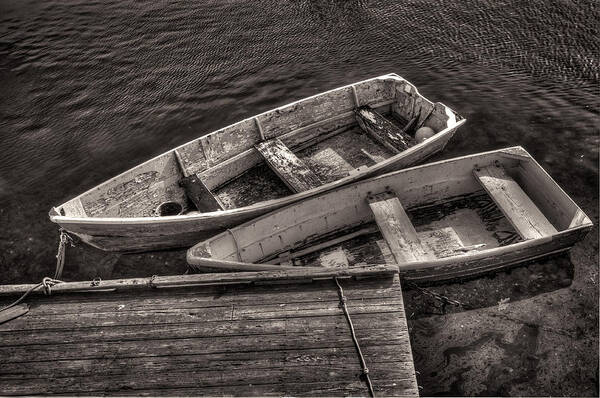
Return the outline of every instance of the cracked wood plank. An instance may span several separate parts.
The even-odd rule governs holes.
[[[306,164],[301,160],[279,139],[275,138],[256,145],[256,148],[261,154],[272,169],[282,180],[289,188],[295,192],[300,192],[316,188],[322,184],[320,180],[314,172],[306,166]]]
[[[403,132],[400,128],[380,114],[366,105],[355,110],[356,119],[360,127],[383,145],[395,153],[399,153],[409,148],[414,145],[414,141],[411,136]]]

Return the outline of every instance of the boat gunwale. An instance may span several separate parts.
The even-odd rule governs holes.
[[[415,262],[374,264],[372,265],[393,265],[401,276],[413,281],[449,280],[455,278],[452,269],[446,274],[434,277],[429,275],[422,277],[410,273],[442,267],[456,267],[461,264],[483,260],[487,258],[498,257],[517,251],[525,251],[562,237],[571,235],[578,230],[590,230],[593,226],[588,224],[570,228],[552,235],[540,238],[532,239],[499,247],[447,257],[424,261]],[[190,264],[198,267],[232,272],[265,272],[279,266],[283,271],[299,268],[315,269],[320,267],[287,266],[265,263],[249,263],[227,260],[217,260],[206,257],[193,256],[190,249],[186,255],[186,261]],[[531,257],[533,259],[544,257],[569,250],[571,246],[567,246],[556,250]],[[530,257],[524,256],[524,258],[511,261],[502,264],[502,268],[528,260]],[[472,269],[472,274],[478,274],[477,269]],[[464,270],[460,269],[458,273],[462,275]]]
[[[366,175],[375,173],[379,170],[388,166],[401,159],[454,133],[467,119],[441,102],[433,102],[419,93],[418,89],[407,80],[393,72],[339,87],[309,96],[247,118],[216,130],[210,133],[193,139],[183,144],[168,150],[117,175],[52,208],[49,212],[49,217],[52,222],[60,224],[88,224],[92,225],[115,224],[147,224],[194,221],[229,215],[242,214],[278,205],[285,206],[287,201],[291,203],[319,192],[326,192],[351,182],[359,180]],[[57,210],[69,202],[84,196],[120,177],[126,175],[132,171],[159,158],[186,146],[204,137],[211,136],[231,127],[274,111],[292,106],[298,103],[363,83],[376,80],[385,80],[386,78],[406,82],[414,88],[419,96],[434,105],[439,104],[454,115],[454,124],[443,129],[430,138],[384,160],[356,173],[312,189],[272,200],[259,202],[255,204],[233,209],[195,214],[187,214],[172,216],[118,217],[63,216],[59,214]]]
[[[523,250],[547,243],[564,235],[569,235],[575,231],[580,230],[590,229],[593,225],[580,225],[580,226],[569,228],[549,236],[522,241],[503,246],[478,251],[425,261],[411,262],[406,262],[399,265],[394,263],[393,265],[398,267],[400,273],[412,271],[416,271],[443,266],[450,266],[458,262],[466,262],[479,260],[494,256],[503,255],[516,250]],[[245,269],[255,268],[255,272],[258,270],[271,270],[273,266],[281,267],[282,270],[287,270],[295,268],[302,268],[302,266],[287,266],[265,263],[250,263],[238,261],[224,260],[218,260],[206,257],[193,256],[193,247],[186,253],[186,260],[189,264],[207,268],[220,269],[233,269],[240,272]],[[216,237],[216,236],[208,240],[201,242],[197,246],[205,244]],[[304,267],[312,269],[321,267]],[[349,267],[350,270],[355,267]],[[567,250],[566,248],[559,251]]]

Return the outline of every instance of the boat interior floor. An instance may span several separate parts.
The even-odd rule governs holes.
[[[393,156],[392,152],[363,131],[358,125],[354,125],[334,135],[328,137],[296,152],[291,151],[309,172],[314,174],[321,184],[333,182],[347,176],[355,170],[364,167],[368,167]],[[262,201],[280,198],[293,194],[293,189],[287,186],[283,178],[274,171],[272,166],[263,161],[229,182],[216,189],[213,193],[221,202],[226,210],[251,205]],[[392,120],[392,117],[388,115],[388,119]],[[393,119],[395,123],[401,123]]]
[[[304,161],[307,166],[320,178],[323,183],[333,182],[348,175],[352,171],[364,166],[368,167],[380,162],[392,156],[391,151],[377,142],[370,136],[366,134],[357,126],[356,127],[326,139],[299,152],[297,156]]]
[[[220,200],[226,210],[247,206],[262,201],[275,199],[294,194],[275,173],[270,168],[267,164],[263,162],[247,171],[241,176],[233,180],[214,191],[214,195]]]
[[[467,254],[476,251],[489,249],[520,241],[519,235],[489,196],[484,192],[477,193],[438,204],[409,209],[406,212],[424,249],[435,258],[443,258]],[[304,266],[347,267],[375,264],[396,263],[394,257],[380,230],[375,223],[371,222],[341,232],[335,236],[330,235],[305,244],[286,254],[273,259],[265,259],[264,263]]]

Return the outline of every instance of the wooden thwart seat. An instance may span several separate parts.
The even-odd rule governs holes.
[[[489,195],[515,229],[521,236],[524,240],[539,238],[552,235],[558,232],[556,229],[522,189],[506,172],[502,167],[490,165],[490,166],[474,169],[473,173]]]
[[[409,148],[414,144],[413,139],[400,128],[380,114],[367,106],[363,106],[355,110],[356,120],[360,127],[378,142],[396,154],[401,152]]]
[[[198,211],[203,212],[208,212],[224,210],[224,206],[220,201],[210,190],[204,183],[197,173],[191,173],[185,166],[177,149],[174,150],[174,155],[177,162],[184,177],[179,181],[179,185],[183,188],[187,197],[195,206]]]
[[[306,166],[306,164],[300,159],[278,138],[274,138],[255,145],[255,147],[264,158],[267,163],[271,168],[293,192],[302,192],[320,186],[322,183],[316,174]]]
[[[407,214],[397,197],[390,190],[376,195],[370,195],[367,199],[378,226],[396,261],[399,266],[403,263],[430,260],[432,256],[428,254],[421,244],[416,231]]]
[[[224,206],[217,197],[213,194],[199,177],[196,173],[190,176],[180,179],[180,184],[184,189],[188,199],[192,201],[196,207],[200,212],[207,212],[224,210]]]

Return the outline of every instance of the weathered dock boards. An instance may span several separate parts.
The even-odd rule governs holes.
[[[479,181],[506,217],[523,239],[534,239],[552,235],[557,233],[556,229],[522,189],[516,181],[509,176],[503,168],[495,166],[487,166],[489,167],[478,168],[474,170],[474,174]]]
[[[394,266],[379,266],[369,275],[362,270],[321,270],[315,280],[303,270],[284,272],[259,272],[251,284],[247,273],[228,274],[221,285],[169,288],[149,288],[149,279],[123,282],[103,281],[96,289],[112,286],[137,289],[110,292],[58,293],[70,289],[66,284],[55,285],[53,296],[33,295],[25,299],[31,308],[29,313],[0,325],[0,395],[74,394],[81,395],[113,395],[284,396],[369,396],[367,385],[361,378],[361,367],[346,318],[341,310],[335,275],[343,288],[349,311],[377,396],[414,396],[418,394],[403,304],[401,287]],[[218,274],[188,275],[194,283],[214,283],[219,280]],[[151,284],[159,286],[183,281],[183,277],[156,277]],[[0,297],[0,307],[12,301],[15,296]],[[353,274],[371,277],[356,281]],[[285,284],[286,275],[295,281]],[[300,283],[302,271],[306,283]],[[11,289],[0,289],[1,294]]]

